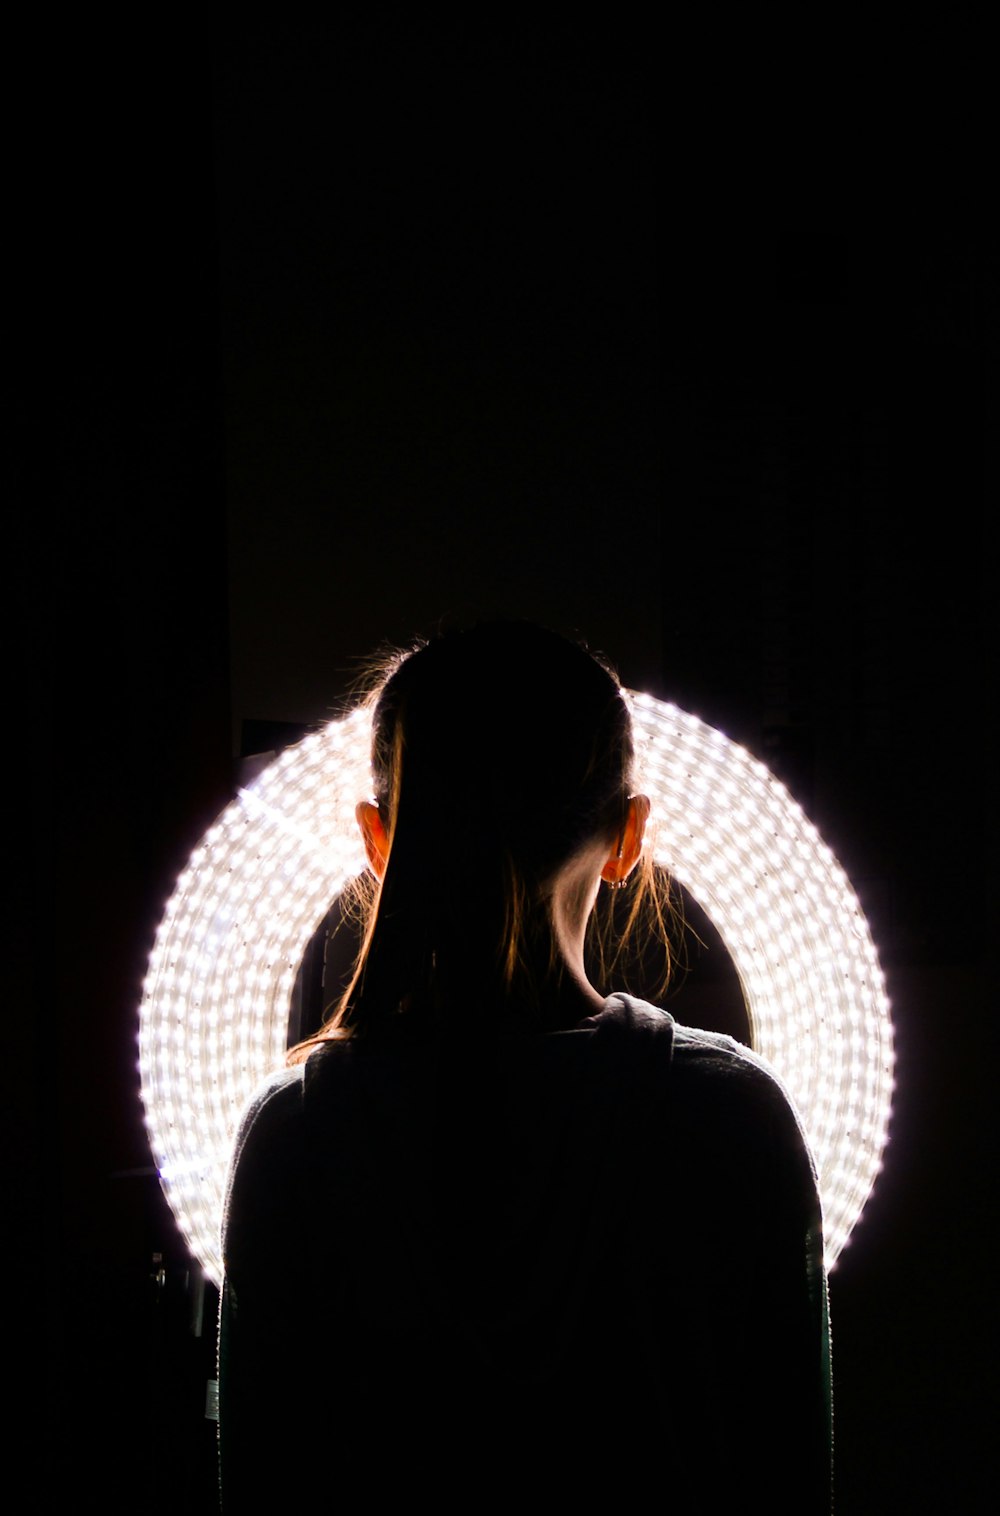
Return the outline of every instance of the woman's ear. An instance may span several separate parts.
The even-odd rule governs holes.
[[[610,854],[601,871],[601,879],[613,885],[623,884],[638,862],[641,855],[644,834],[651,807],[649,798],[643,794],[629,797],[624,827],[616,843],[614,851]]]
[[[388,838],[377,802],[364,800],[358,803],[356,810],[356,817],[361,831],[370,868],[380,881],[384,876],[389,849]]]

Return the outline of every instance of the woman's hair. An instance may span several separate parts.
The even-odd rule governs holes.
[[[610,849],[623,834],[632,782],[633,742],[629,707],[613,671],[579,645],[538,626],[517,622],[493,622],[445,633],[392,659],[373,698],[372,762],[374,795],[389,843],[382,883],[365,879],[367,921],[354,974],[321,1033],[289,1054],[295,1062],[323,1039],[455,1026],[472,1032],[476,1019],[543,1027],[562,965],[549,906],[550,886],[565,864],[589,844],[606,841]],[[628,889],[634,898],[617,935],[625,937],[650,895],[652,871],[648,863]],[[663,901],[655,902],[655,916],[663,927]]]

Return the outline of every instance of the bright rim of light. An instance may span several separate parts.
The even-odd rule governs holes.
[[[287,749],[225,809],[188,860],[167,905],[150,960],[140,1014],[140,1077],[148,1131],[165,1193],[189,1248],[216,1284],[221,1278],[219,1231],[225,1175],[237,1122],[246,1102],[265,1077],[284,1063],[292,988],[306,947],[337,893],[366,865],[353,810],[370,791],[370,713],[360,709]],[[652,799],[656,858],[701,904],[727,946],[743,984],[754,1048],[775,1067],[798,1107],[819,1169],[829,1264],[845,1244],[874,1185],[886,1139],[892,1088],[892,1029],[882,973],[862,909],[834,855],[782,785],[746,751],[696,718],[648,695],[632,695],[640,786]]]

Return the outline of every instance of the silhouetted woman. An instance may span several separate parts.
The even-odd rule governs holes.
[[[355,973],[331,1020],[255,1098],[236,1141],[224,1228],[225,1283],[220,1344],[220,1430],[224,1511],[267,1511],[270,1502],[348,1512],[427,1502],[446,1512],[561,1503],[591,1510],[830,1512],[830,1437],[828,1332],[820,1214],[813,1166],[788,1095],[760,1058],[727,1037],[681,1027],[666,1013],[618,992],[605,998],[585,970],[584,942],[601,882],[634,894],[629,920],[640,923],[653,878],[641,848],[650,804],[633,790],[631,717],[614,675],[580,646],[527,624],[491,624],[443,635],[397,660],[376,695],[373,718],[374,795],[357,806],[371,872],[369,917]]]

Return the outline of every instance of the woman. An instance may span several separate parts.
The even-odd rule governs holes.
[[[379,688],[373,711],[374,796],[357,807],[373,881],[368,921],[355,973],[330,1022],[258,1096],[244,1120],[233,1157],[224,1230],[225,1283],[220,1344],[220,1442],[224,1509],[231,1514],[312,1491],[318,1509],[428,1499],[450,1512],[533,1496],[632,1511],[654,1499],[677,1511],[726,1511],[747,1500],[772,1514],[830,1511],[829,1333],[819,1205],[812,1163],[788,1095],[760,1059],[728,1038],[680,1027],[665,1013],[623,994],[602,995],[589,978],[585,942],[601,883],[633,893],[624,934],[642,920],[654,877],[642,850],[650,803],[632,789],[632,724],[616,678],[584,649],[536,627],[498,623],[445,635],[400,658]]]

